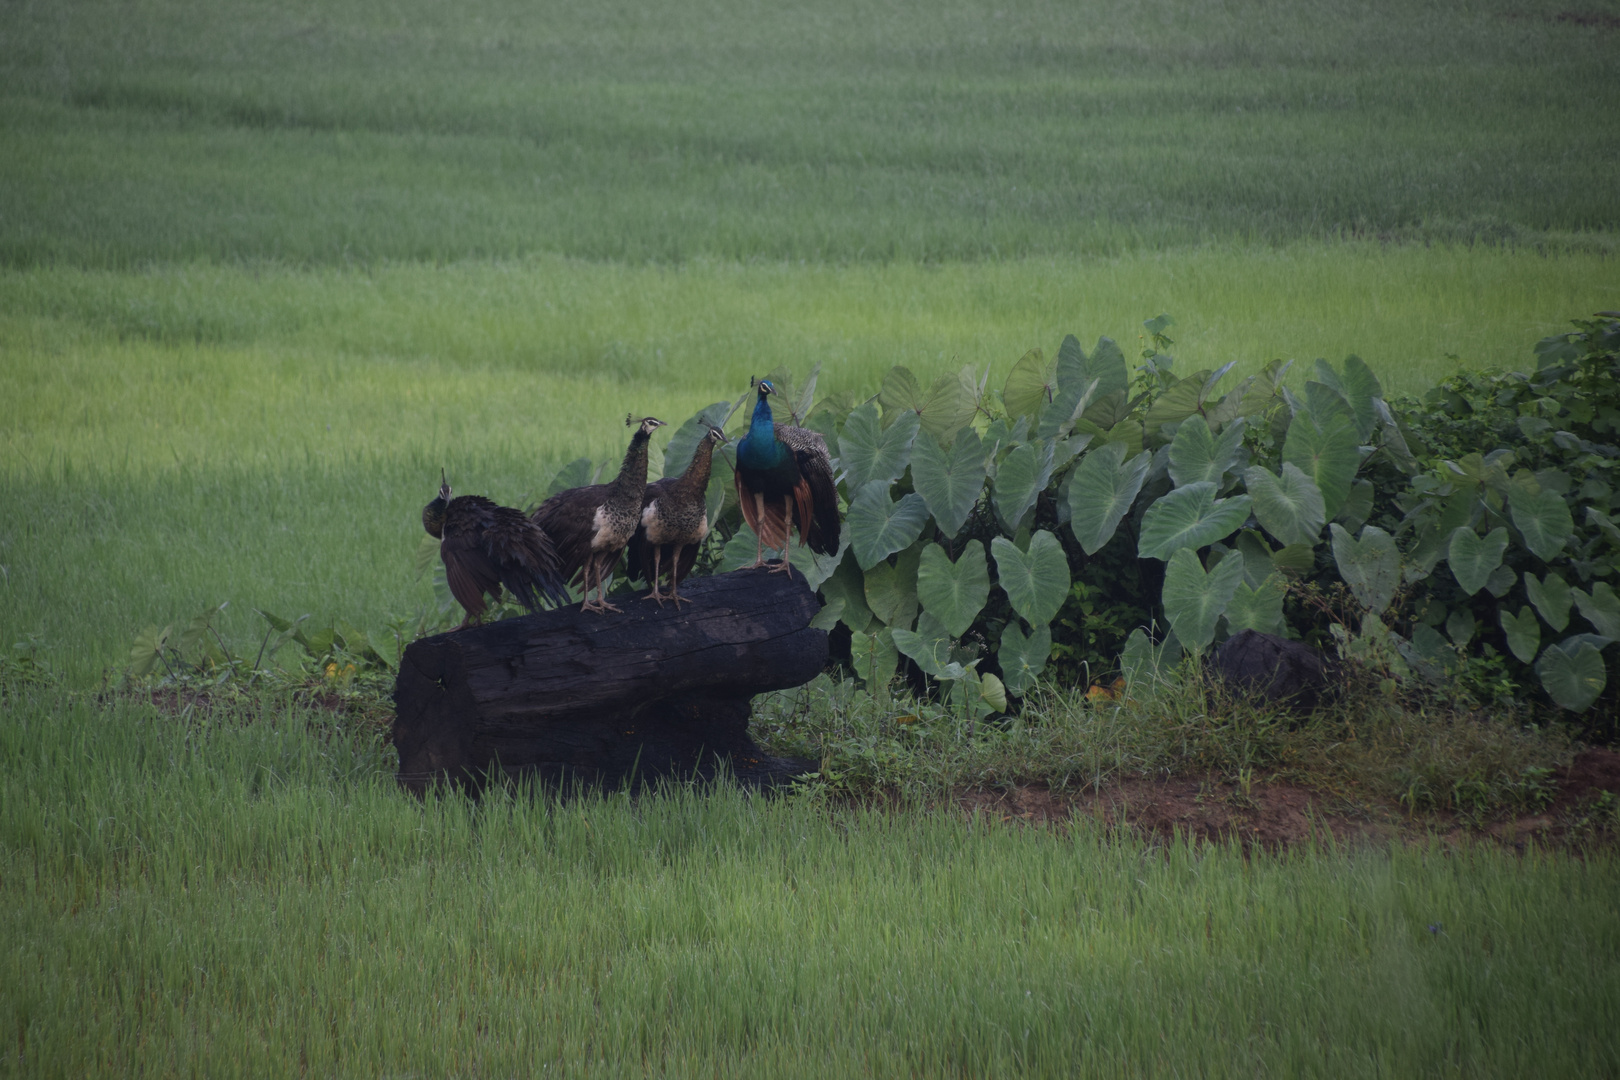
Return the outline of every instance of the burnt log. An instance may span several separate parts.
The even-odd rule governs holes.
[[[576,605],[422,639],[405,649],[396,682],[393,739],[399,758],[397,780],[418,794],[444,781],[476,792],[492,779],[529,777],[548,784],[638,785],[664,777],[708,779],[725,770],[748,785],[774,785],[814,768],[813,763],[766,756],[747,734],[753,696],[804,684],[823,670],[827,660],[827,634],[808,625],[820,605],[803,577],[750,569],[682,582],[687,604],[662,606],[638,596],[615,596],[622,614],[581,612]]]

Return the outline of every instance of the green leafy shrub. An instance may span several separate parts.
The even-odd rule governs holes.
[[[1071,334],[1052,360],[1032,349],[997,390],[969,368],[922,386],[908,369],[895,367],[869,401],[815,401],[815,372],[795,394],[791,372],[772,373],[795,420],[823,433],[836,458],[847,521],[834,556],[790,555],[826,603],[817,625],[848,632],[851,669],[867,685],[886,685],[905,660],[912,676],[1025,697],[1042,678],[1068,682],[1149,671],[1171,676],[1180,656],[1202,654],[1240,628],[1279,633],[1333,649],[1389,693],[1414,694],[1427,684],[1489,703],[1532,695],[1573,713],[1590,709],[1608,687],[1605,650],[1620,637],[1620,601],[1611,584],[1620,532],[1611,516],[1620,400],[1616,318],[1606,315],[1538,345],[1536,374],[1458,375],[1420,401],[1386,402],[1374,372],[1354,355],[1337,367],[1318,360],[1298,393],[1283,383],[1290,366],[1277,362],[1217,394],[1231,366],[1176,375],[1166,315],[1150,321],[1134,376],[1118,344],[1103,336],[1088,353]],[[721,551],[715,570],[751,561],[756,541],[726,498],[730,470],[718,468],[711,496]],[[739,406],[721,401],[687,423],[724,422]]]
[[[1536,346],[1534,374],[1460,372],[1417,401],[1399,402],[1406,438],[1425,462],[1393,500],[1407,544],[1407,576],[1419,585],[1412,643],[1451,672],[1465,675],[1482,662],[1499,674],[1503,689],[1539,685],[1554,704],[1580,713],[1605,699],[1588,724],[1612,738],[1615,712],[1605,653],[1620,636],[1620,604],[1613,583],[1620,560],[1620,529],[1614,521],[1616,470],[1620,446],[1620,314],[1610,312],[1575,324],[1576,331],[1546,338]],[[1444,561],[1450,574],[1436,572]]]

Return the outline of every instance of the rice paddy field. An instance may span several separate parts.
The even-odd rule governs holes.
[[[1181,369],[1362,355],[1392,392],[1419,393],[1458,367],[1525,367],[1536,339],[1620,300],[1620,7],[1611,2],[1102,3],[511,3],[9,0],[0,9],[0,495],[0,640],[51,669],[43,680],[10,661],[0,691],[0,1073],[38,1075],[1547,1075],[1620,1073],[1620,929],[1615,858],[1414,846],[1259,853],[1144,843],[1094,827],[1014,828],[919,808],[862,809],[710,791],[642,799],[414,801],[394,791],[388,750],[281,701],[180,716],[116,691],[134,634],[228,601],[221,631],[244,648],[264,629],[253,608],[379,628],[434,601],[411,565],[441,466],[460,490],[521,505],[571,459],[617,460],[627,411],[677,422],[773,368],[820,369],[824,390],[870,394],[892,363],[928,376],[969,363],[999,379],[1027,349],[1108,334],[1134,354],[1143,320],[1168,311]]]

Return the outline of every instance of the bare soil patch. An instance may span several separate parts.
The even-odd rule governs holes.
[[[1351,799],[1280,781],[1257,781],[1247,787],[1211,776],[1119,779],[1095,791],[1055,792],[1040,784],[958,792],[955,802],[961,809],[993,816],[1005,821],[1058,826],[1077,818],[1094,820],[1108,828],[1125,828],[1168,840],[1177,836],[1208,842],[1235,842],[1272,851],[1310,840],[1355,844],[1441,835],[1450,842],[1482,837],[1522,849],[1528,841],[1557,844],[1610,843],[1617,839],[1612,804],[1620,794],[1620,752],[1588,748],[1552,777],[1554,796],[1541,812],[1477,824],[1443,813],[1409,815],[1399,806]]]

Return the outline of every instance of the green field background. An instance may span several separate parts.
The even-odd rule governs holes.
[[[175,715],[117,690],[132,636],[226,601],[225,636],[250,650],[264,627],[251,608],[380,627],[434,602],[411,566],[441,467],[461,492],[532,502],[567,460],[617,461],[627,412],[678,422],[772,369],[820,370],[823,391],[868,395],[896,362],[924,377],[972,364],[995,385],[1027,349],[1108,335],[1136,356],[1144,319],[1169,312],[1178,371],[1362,355],[1391,394],[1418,393],[1459,367],[1526,367],[1536,339],[1620,302],[1620,3],[1557,0],[1004,2],[596,3],[394,0],[0,0],[0,604],[0,647],[22,640],[61,680],[0,688],[0,1075],[684,1075],[1555,1076],[1617,1072],[1616,861],[1419,845],[1378,850],[1153,847],[1091,828],[1017,829],[949,814],[688,792],[643,799],[412,801],[393,787],[389,749],[279,699]]]

